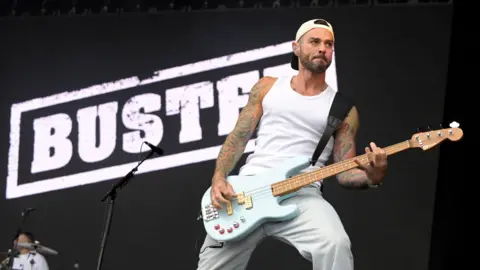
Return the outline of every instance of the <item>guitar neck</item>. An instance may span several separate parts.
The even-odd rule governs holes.
[[[354,168],[359,166],[354,160],[357,159],[362,163],[368,163],[368,159],[367,154],[363,154],[354,158],[335,163],[331,165],[321,168],[311,172],[301,174],[290,178],[276,183],[271,186],[274,196],[282,196],[288,194],[297,190],[305,186],[318,181]],[[383,148],[387,155],[392,155],[407,149],[410,148],[410,143],[408,140]]]

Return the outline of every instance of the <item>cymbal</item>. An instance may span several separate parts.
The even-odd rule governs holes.
[[[17,247],[22,248],[28,249],[30,250],[34,250],[39,253],[45,255],[58,255],[58,252],[52,249],[45,246],[41,245],[38,243],[17,243]]]

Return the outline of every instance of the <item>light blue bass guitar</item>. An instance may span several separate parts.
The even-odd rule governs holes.
[[[281,205],[282,201],[295,195],[295,191],[307,185],[359,166],[351,159],[343,161],[306,173],[298,173],[310,165],[310,158],[294,157],[286,161],[276,169],[271,169],[254,176],[228,176],[227,180],[232,186],[237,195],[230,203],[218,210],[211,203],[210,188],[206,190],[201,201],[201,216],[207,234],[217,241],[222,242],[241,240],[263,223],[271,221],[285,221],[295,217],[300,213],[298,208],[295,204]],[[434,130],[414,134],[411,139],[384,148],[388,156],[410,148],[420,148],[425,151],[431,148],[446,139],[456,141],[462,138],[464,132],[458,128],[458,123],[450,124],[451,128]],[[357,157],[361,163],[369,163],[369,155],[365,154]]]

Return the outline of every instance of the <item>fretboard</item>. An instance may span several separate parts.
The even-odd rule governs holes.
[[[367,154],[363,154],[354,158],[335,163],[331,165],[306,173],[304,173],[276,183],[272,185],[272,191],[274,196],[282,196],[288,194],[297,190],[305,186],[315,182],[343,172],[354,168],[359,166],[354,160],[357,159],[362,163],[369,163],[368,159]],[[409,140],[402,142],[383,148],[387,155],[391,155],[410,148]]]

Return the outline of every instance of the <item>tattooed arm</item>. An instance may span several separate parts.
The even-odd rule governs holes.
[[[222,208],[221,203],[227,203],[231,198],[236,196],[232,186],[226,180],[226,178],[236,165],[238,161],[243,154],[247,144],[251,137],[263,113],[262,104],[263,98],[276,80],[271,77],[264,77],[255,84],[251,90],[247,104],[242,110],[232,132],[227,137],[219,153],[216,163],[215,171],[212,181],[211,197],[212,203],[218,209]]]
[[[238,161],[243,154],[247,144],[251,137],[263,113],[262,106],[262,102],[263,98],[268,91],[275,80],[273,77],[264,77],[255,84],[251,90],[247,104],[242,110],[232,132],[227,136],[226,140],[222,146],[216,162],[215,174],[221,175],[222,177],[226,177],[235,166]]]
[[[359,126],[359,118],[357,109],[354,106],[344,120],[339,126],[336,131],[333,156],[335,162],[337,162],[355,157],[356,155],[356,137]],[[357,168],[355,168],[336,175],[341,186],[348,188],[358,188],[356,189],[368,188],[369,182],[366,172]]]

